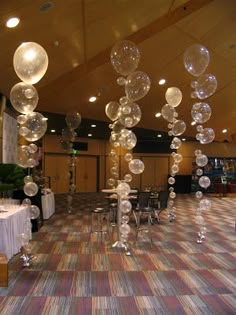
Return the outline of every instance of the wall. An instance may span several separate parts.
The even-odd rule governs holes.
[[[88,151],[79,151],[77,171],[77,179],[80,184],[77,191],[84,187],[83,190],[90,189],[100,190],[107,187],[106,183],[110,175],[111,162],[108,155],[112,147],[108,141],[79,138],[75,140],[88,143]],[[145,169],[143,174],[139,175],[132,175],[133,179],[131,183],[131,187],[136,187],[143,190],[146,186],[156,186],[158,190],[167,188],[167,177],[170,172],[170,168],[173,163],[173,160],[170,154],[147,154],[141,153],[139,154],[133,154],[134,158],[140,158],[145,163]],[[65,182],[57,188],[57,192],[67,192],[68,183],[66,177],[68,166],[68,156],[61,147],[60,142],[60,137],[55,135],[45,135],[43,142],[44,158],[43,162],[44,172],[45,176],[56,176]],[[180,170],[178,175],[188,175],[192,174],[192,163],[195,159],[194,150],[199,149],[209,157],[236,157],[236,145],[231,143],[214,143],[206,145],[201,145],[196,142],[187,142],[182,145],[178,152],[183,155],[183,160],[180,165]],[[124,159],[124,155],[127,151],[121,148],[115,149],[119,156],[120,170],[119,178],[123,178],[124,175],[129,172],[128,168],[128,164]],[[95,156],[100,166],[97,169],[98,173],[95,177]],[[93,182],[99,180],[98,186]]]

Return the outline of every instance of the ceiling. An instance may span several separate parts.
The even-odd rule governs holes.
[[[155,113],[160,111],[162,107],[166,102],[164,97],[167,87],[174,86],[180,88],[183,94],[183,100],[177,109],[180,118],[184,120],[187,124],[186,136],[194,137],[197,129],[191,125],[191,108],[194,101],[190,96],[191,91],[190,83],[193,78],[184,68],[183,61],[183,55],[185,50],[194,43],[200,43],[208,48],[211,58],[207,71],[215,75],[218,81],[218,90],[207,101],[212,108],[212,118],[203,126],[212,127],[215,131],[217,141],[235,141],[236,135],[236,0],[128,0],[56,0],[50,1],[11,0],[0,2],[0,92],[8,97],[12,86],[20,81],[13,70],[13,55],[18,46],[23,42],[31,41],[36,42],[43,46],[47,52],[49,59],[49,67],[44,77],[35,86],[39,94],[39,103],[36,110],[42,112],[47,112],[65,115],[69,112],[77,110],[85,121],[104,121],[107,129],[109,121],[105,114],[105,105],[112,100],[118,101],[124,94],[124,87],[117,85],[116,80],[119,76],[112,67],[110,60],[110,50],[116,42],[123,39],[128,39],[137,44],[141,54],[141,59],[138,69],[147,73],[152,82],[150,91],[144,98],[137,102],[142,110],[142,118],[137,127],[158,131],[168,132],[167,122],[162,118],[155,118]],[[18,16],[21,21],[17,28],[9,29],[5,27],[5,21],[11,16]],[[57,123],[59,119],[48,119],[50,128],[64,128]],[[168,82],[163,86],[158,86],[159,78],[165,78]],[[93,95],[98,97],[96,103],[89,103],[88,98]],[[222,128],[228,128],[228,133],[222,134]]]

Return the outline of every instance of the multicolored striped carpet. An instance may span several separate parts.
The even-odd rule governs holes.
[[[44,223],[39,232],[34,233],[32,243],[32,251],[36,258],[30,268],[23,268],[18,254],[9,262],[9,288],[0,288],[0,315],[35,315],[39,314],[66,315],[88,314],[103,315],[174,314],[194,314],[198,315],[217,314],[236,314],[236,234],[235,230],[236,208],[236,199],[211,197],[212,201],[212,208],[204,214],[208,232],[207,237],[203,244],[196,244],[196,235],[198,227],[195,221],[196,200],[194,196],[179,195],[176,201],[177,209],[177,221],[169,223],[166,214],[162,212],[160,225],[156,223],[152,226],[154,243],[152,247],[146,234],[140,235],[138,243],[135,243],[134,234],[135,223],[132,219],[130,224],[132,228],[130,239],[131,256],[126,256],[122,249],[111,247],[117,234],[108,235],[101,241],[95,233],[90,234],[91,218],[91,211],[98,203],[102,204],[104,200],[102,194],[77,194],[74,204],[74,213],[68,214],[65,210],[65,202],[61,196],[56,197],[56,214]]]

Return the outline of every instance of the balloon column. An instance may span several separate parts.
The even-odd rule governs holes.
[[[74,142],[77,135],[75,131],[76,128],[78,128],[81,122],[81,117],[79,113],[75,111],[74,111],[67,113],[65,119],[67,127],[62,130],[62,138],[61,145],[64,150],[69,154],[69,167],[68,171],[69,185],[69,191],[67,197],[67,213],[71,213],[73,209],[72,204],[73,199],[73,195],[75,192],[76,187],[75,180],[75,172],[76,160],[77,158],[75,154],[73,154],[73,142]]]
[[[144,97],[149,91],[151,83],[148,75],[144,72],[136,70],[140,60],[140,53],[136,45],[133,42],[126,40],[115,43],[111,51],[110,57],[111,63],[115,70],[120,76],[117,80],[117,85],[124,86],[125,94],[118,101],[112,101],[107,104],[105,108],[105,112],[107,116],[112,122],[110,125],[111,130],[110,143],[113,148],[109,154],[111,160],[113,164],[111,168],[111,176],[108,180],[108,185],[115,189],[118,195],[119,202],[118,211],[119,240],[123,246],[127,249],[127,241],[130,230],[128,214],[133,207],[127,197],[131,189],[129,184],[132,180],[132,174],[141,174],[144,170],[144,163],[139,159],[134,159],[132,155],[132,150],[135,146],[137,142],[136,134],[130,129],[137,125],[141,118],[141,110],[139,106],[136,102]],[[128,164],[130,173],[125,174],[123,180],[118,180],[119,174],[118,155],[115,149],[120,147],[128,151],[124,157]]]
[[[31,197],[36,195],[38,191],[38,186],[34,181],[30,173],[30,169],[33,169],[37,164],[36,154],[38,150],[37,146],[34,142],[40,139],[45,133],[47,129],[47,122],[43,115],[34,111],[38,103],[39,98],[37,90],[33,85],[39,81],[45,74],[48,66],[48,57],[46,52],[43,47],[36,43],[32,42],[25,42],[18,47],[14,53],[13,62],[14,70],[21,81],[13,86],[10,92],[10,100],[12,105],[19,114],[17,118],[19,134],[27,144],[19,145],[17,149],[17,159],[16,163],[23,168],[28,168],[28,174],[24,179],[24,192],[27,196]],[[19,241],[23,249],[27,248],[21,257],[23,261],[23,266],[28,266],[30,262],[29,249],[29,245],[31,225],[30,219],[35,219],[39,216],[40,212],[39,208],[35,205],[31,205],[30,199],[26,198],[23,202],[29,209],[29,218],[25,223],[25,232],[19,236]]]
[[[193,119],[196,123],[196,131],[197,129],[196,139],[202,144],[206,144],[210,143],[214,140],[215,136],[214,130],[211,128],[204,128],[202,124],[206,122],[210,119],[212,111],[210,105],[204,101],[204,100],[213,95],[217,88],[217,82],[216,78],[213,74],[209,74],[204,73],[210,61],[210,54],[206,47],[199,44],[194,44],[185,51],[183,60],[185,69],[197,79],[191,82],[192,91],[191,96],[194,99],[199,99],[192,106],[191,114]],[[206,229],[203,214],[205,212],[211,207],[211,203],[209,199],[203,197],[202,189],[207,189],[211,184],[210,178],[204,175],[204,166],[206,166],[208,162],[208,157],[199,150],[195,150],[195,159],[197,167],[196,174],[199,179],[198,181],[200,188],[196,193],[196,197],[199,201],[199,205],[196,212],[196,222],[199,226],[199,230],[198,234],[197,243],[201,243],[205,239]]]
[[[172,150],[176,150],[180,148],[182,144],[182,140],[178,137],[183,134],[186,129],[186,125],[184,121],[178,118],[177,120],[178,114],[175,108],[181,103],[182,99],[182,93],[180,89],[176,87],[170,87],[166,90],[165,97],[167,104],[164,105],[161,110],[162,117],[169,122],[168,126],[169,130],[168,135],[173,137],[170,147]],[[170,186],[169,191],[168,212],[169,222],[175,220],[176,216],[175,211],[176,209],[174,205],[174,200],[176,196],[173,185],[175,184],[175,176],[179,171],[179,164],[183,159],[182,155],[173,151],[172,154],[173,160],[173,164],[171,167],[170,177],[168,179],[168,183]]]

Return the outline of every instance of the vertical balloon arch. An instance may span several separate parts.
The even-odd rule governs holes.
[[[39,98],[38,93],[33,84],[39,82],[46,72],[48,67],[48,57],[46,52],[42,46],[33,42],[24,42],[16,50],[13,57],[13,64],[15,72],[21,81],[13,86],[10,92],[10,100],[12,105],[19,114],[17,119],[19,134],[24,140],[24,144],[19,144],[17,150],[17,158],[16,163],[20,166],[28,169],[28,174],[24,179],[24,191],[25,195],[30,197],[35,196],[38,192],[38,186],[34,181],[30,173],[30,169],[33,169],[37,164],[36,154],[38,150],[38,148],[35,142],[42,138],[47,129],[47,122],[43,115],[34,111],[37,106]],[[29,208],[29,216],[24,225],[24,232],[19,235],[19,242],[22,247],[22,254],[21,258],[24,266],[29,266],[32,259],[30,252],[31,223],[31,219],[35,219],[39,216],[40,212],[39,208],[35,205],[32,205],[30,198],[25,198],[22,203]]]

